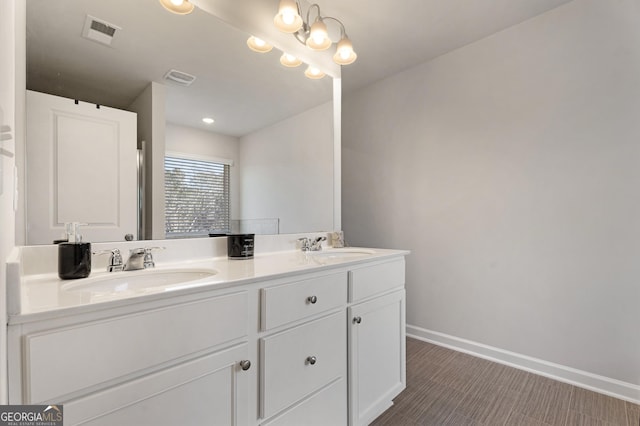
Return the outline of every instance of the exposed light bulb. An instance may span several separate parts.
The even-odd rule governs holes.
[[[209,117],[204,117],[206,118],[202,118],[202,121],[207,124],[213,124],[215,120],[214,119]]]
[[[289,10],[287,10],[282,13],[282,20],[285,24],[290,25],[294,23],[296,14]]]
[[[274,18],[274,25],[281,31],[287,33],[296,33],[303,25],[303,21],[298,12],[298,5],[296,0],[280,0],[278,12]]]
[[[266,43],[262,39],[255,37],[254,39],[255,43],[258,47],[262,47],[266,45]]]
[[[325,50],[329,48],[332,43],[329,37],[327,32],[327,28],[323,21],[319,19],[315,22],[313,24],[310,29],[310,33],[309,37],[306,41],[306,45],[310,48],[314,50]]]
[[[171,0],[171,3],[175,6],[181,6],[184,2],[184,0]]]
[[[351,41],[345,36],[338,43],[336,53],[333,58],[334,62],[340,65],[348,65],[352,63],[356,60],[357,56],[353,49]]]

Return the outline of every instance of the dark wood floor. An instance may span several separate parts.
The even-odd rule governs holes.
[[[459,425],[489,426],[500,425],[546,426],[550,425],[575,426],[640,426],[640,406],[523,371],[410,338],[407,341],[407,389],[396,398],[392,407],[374,422],[374,426]]]

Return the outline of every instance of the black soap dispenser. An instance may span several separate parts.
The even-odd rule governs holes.
[[[66,230],[68,241],[58,244],[58,275],[60,279],[75,279],[88,277],[91,271],[91,244],[82,242],[82,238],[78,231],[78,227],[83,224],[75,222],[66,224]]]

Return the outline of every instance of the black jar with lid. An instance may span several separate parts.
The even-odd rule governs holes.
[[[251,259],[254,255],[254,238],[255,234],[228,234],[227,237],[228,258],[233,259]]]

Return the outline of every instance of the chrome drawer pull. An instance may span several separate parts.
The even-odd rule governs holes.
[[[359,316],[353,318],[353,323],[356,324],[360,324],[362,322],[362,318]]]
[[[314,296],[310,296],[307,298],[307,302],[311,304],[315,304],[317,302],[317,298],[314,294]]]
[[[315,356],[309,356],[308,358],[307,356],[306,362],[311,365],[313,365],[315,364],[317,360]]]
[[[242,370],[245,371],[249,370],[251,366],[251,364],[250,360],[243,360],[239,363]]]

